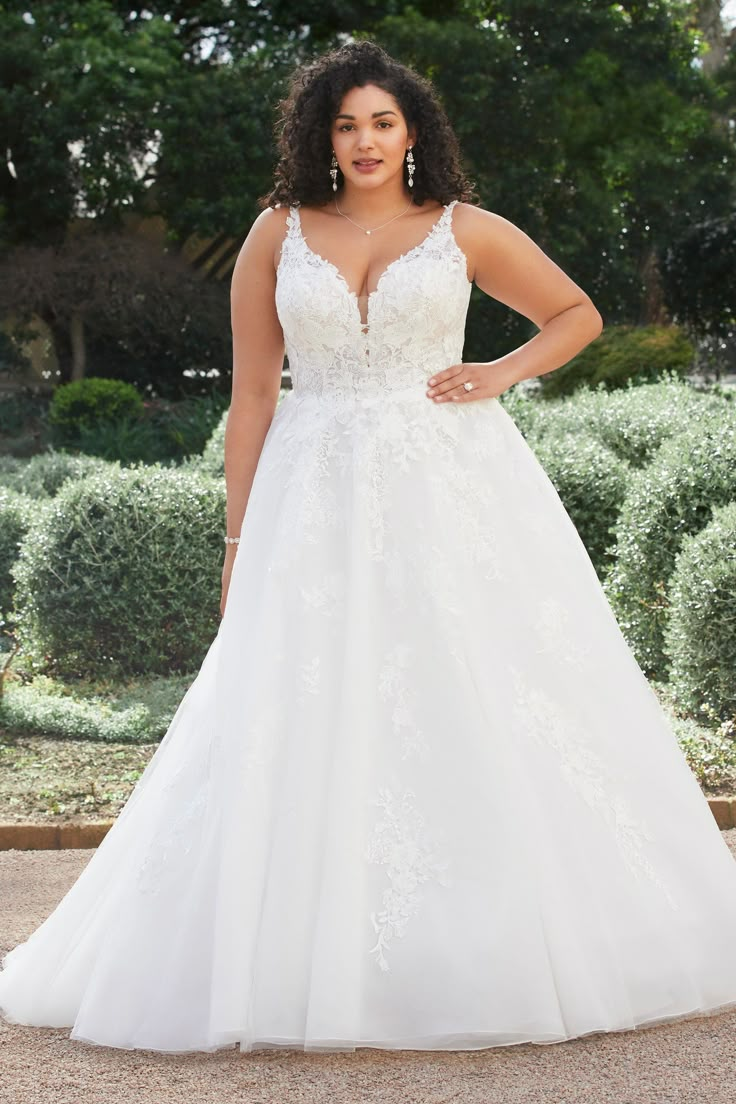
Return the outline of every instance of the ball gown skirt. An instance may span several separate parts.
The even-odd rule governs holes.
[[[177,1052],[240,1048],[465,1050],[528,1042],[544,1044],[715,1012],[736,1005],[736,866],[657,699],[623,638],[580,537],[533,451],[497,399],[435,404],[425,394],[431,373],[460,361],[470,285],[448,204],[424,241],[389,265],[369,299],[367,321],[341,273],[306,244],[297,207],[289,211],[275,294],[294,386],[277,408],[261,453],[245,516],[225,616],[192,686],[116,821],[64,898],[25,942],[6,953],[0,978],[0,1010],[9,1023],[70,1028],[70,1038],[90,1044]]]

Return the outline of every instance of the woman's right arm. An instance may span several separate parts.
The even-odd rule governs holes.
[[[225,432],[225,472],[227,496],[227,535],[239,536],[253,480],[265,438],[274,415],[280,390],[284,356],[284,340],[275,305],[276,274],[274,262],[285,231],[285,210],[267,208],[255,220],[240,250],[233,272],[230,295],[233,348],[232,394]],[[231,572],[238,545],[227,544],[222,577],[221,613],[224,613]]]

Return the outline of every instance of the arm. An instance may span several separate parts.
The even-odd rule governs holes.
[[[280,389],[284,355],[284,340],[275,305],[276,284],[274,258],[285,231],[285,216],[282,210],[266,209],[256,219],[238,255],[231,280],[231,321],[233,340],[232,396],[225,430],[225,472],[227,495],[227,532],[231,537],[239,535],[264,441],[274,415]],[[237,546],[228,544],[226,548],[221,609],[223,613]]]
[[[530,319],[541,331],[523,345],[502,357],[487,363],[454,366],[431,377],[449,385],[454,375],[474,381],[475,389],[467,398],[496,396],[518,381],[551,371],[565,364],[601,333],[604,322],[588,295],[519,228],[501,216],[466,204],[459,204],[456,213],[456,238],[469,263],[469,276],[484,292]],[[455,386],[451,396],[465,402],[466,394]]]

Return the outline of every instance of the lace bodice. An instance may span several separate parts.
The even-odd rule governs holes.
[[[448,205],[422,241],[388,265],[368,299],[366,323],[362,318],[357,297],[335,265],[311,250],[303,235],[298,207],[290,207],[277,273],[276,307],[283,330],[295,397],[318,394],[323,401],[380,398],[410,394],[424,398],[430,374],[461,361],[466,317],[471,287],[467,274],[467,261],[451,230],[454,201]]]

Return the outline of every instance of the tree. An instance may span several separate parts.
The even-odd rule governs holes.
[[[688,6],[666,0],[612,5],[602,0],[563,0],[551,7],[542,0],[501,0],[472,5],[473,19],[437,23],[408,15],[384,20],[378,38],[391,52],[433,79],[454,125],[484,205],[517,223],[589,292],[607,322],[661,321],[663,304],[657,260],[679,230],[706,212],[718,218],[734,203],[736,150],[713,116],[718,93],[696,64],[701,47],[698,32],[687,24]],[[474,298],[468,341],[470,358],[498,355],[531,331],[529,324],[480,296]]]
[[[20,246],[0,264],[0,314],[13,314],[27,324],[35,313],[51,327],[63,381],[82,378],[88,372],[89,346],[97,353],[97,362],[92,365],[95,375],[112,375],[176,394],[183,388],[182,370],[204,373],[214,367],[222,378],[229,374],[229,301],[226,288],[198,276],[181,258],[162,252],[159,247],[139,237],[84,227],[57,246]]]
[[[178,75],[179,47],[170,24],[156,17],[126,29],[106,0],[44,0],[44,4],[15,0],[0,7],[0,125],[7,153],[8,171],[0,175],[0,242],[8,246],[23,242],[48,243],[62,241],[75,214],[114,223],[123,212],[145,201],[146,181],[139,168],[156,142],[157,112],[167,86]]]

